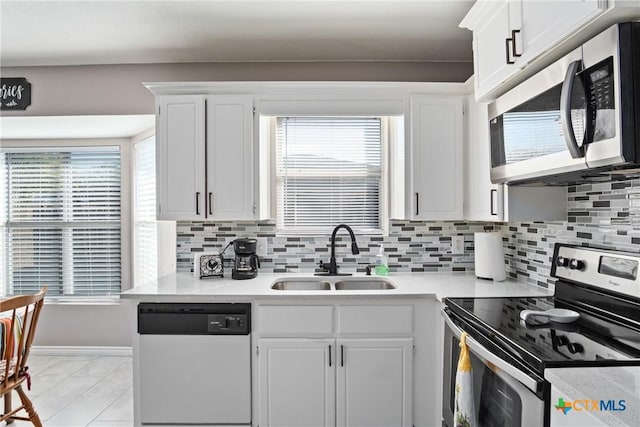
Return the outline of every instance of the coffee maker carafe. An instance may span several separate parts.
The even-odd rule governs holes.
[[[235,255],[234,265],[232,271],[232,279],[250,279],[256,277],[260,263],[258,256],[256,255],[257,241],[256,239],[245,238],[241,239],[237,239],[233,242]]]

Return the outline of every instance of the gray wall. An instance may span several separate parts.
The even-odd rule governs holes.
[[[0,68],[0,75],[8,77],[25,77],[32,84],[32,104],[24,111],[6,111],[1,114],[8,116],[105,115],[154,114],[154,96],[143,86],[142,82],[195,81],[381,81],[418,82],[465,82],[473,72],[472,63],[416,62],[336,62],[266,63],[196,63],[174,64],[109,65],[8,68]]]
[[[39,322],[34,345],[39,346],[101,346],[127,347],[131,346],[131,337],[133,329],[134,311],[130,301],[124,300],[114,304],[97,305],[45,303]]]

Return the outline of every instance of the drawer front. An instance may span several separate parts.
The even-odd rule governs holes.
[[[409,335],[413,333],[413,306],[402,305],[394,306],[385,305],[375,306],[345,306],[338,306],[338,334],[345,334],[389,335]]]
[[[256,328],[261,335],[284,336],[326,336],[334,333],[334,306],[293,306],[271,305],[258,306]]]

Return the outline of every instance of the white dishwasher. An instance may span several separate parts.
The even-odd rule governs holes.
[[[140,338],[140,414],[142,424],[201,425],[251,425],[251,366],[250,358],[251,304],[245,303],[139,303],[138,308],[138,331]]]

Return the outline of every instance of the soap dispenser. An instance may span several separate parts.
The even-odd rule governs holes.
[[[381,276],[387,276],[389,272],[388,264],[387,259],[384,254],[384,249],[382,243],[379,248],[379,251],[375,259],[375,274]]]

